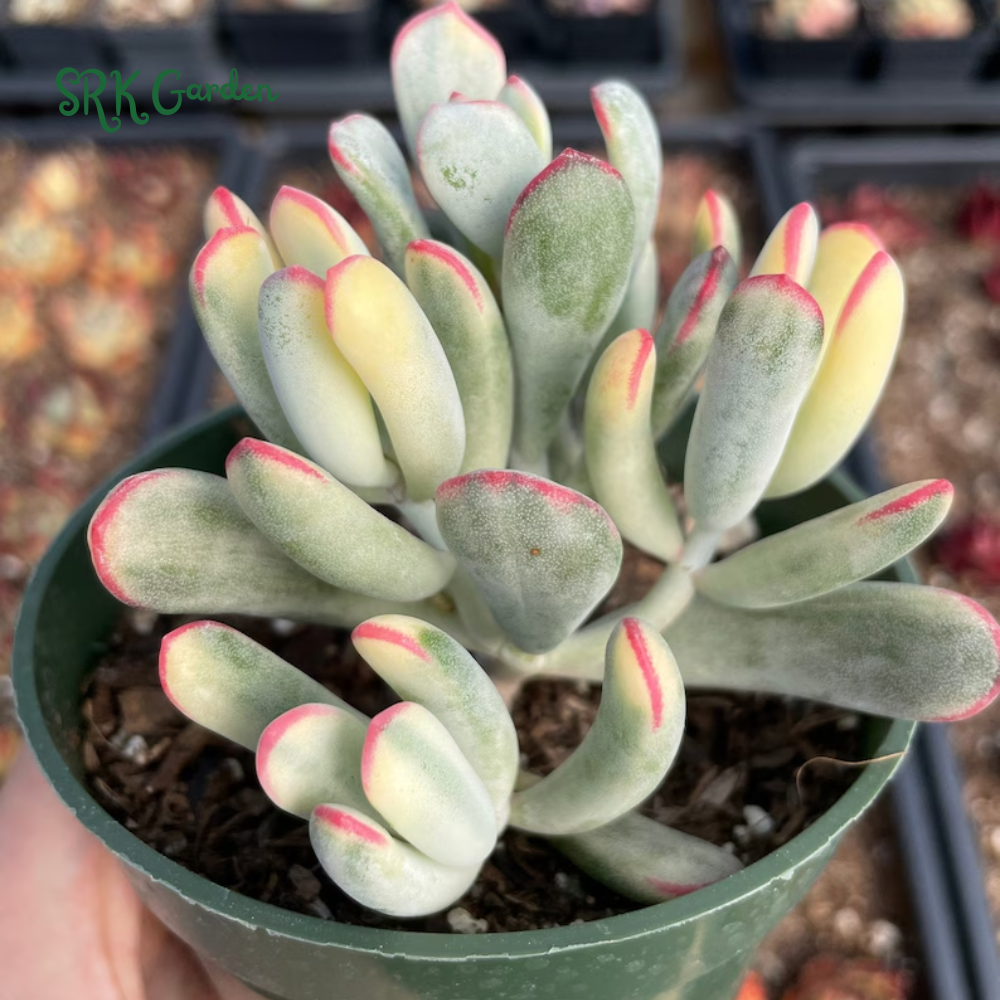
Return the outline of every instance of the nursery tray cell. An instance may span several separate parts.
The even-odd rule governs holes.
[[[779,45],[790,48],[782,72],[773,72],[747,16],[748,0],[716,0],[716,8],[733,89],[740,102],[765,116],[772,124],[818,126],[838,124],[945,125],[1000,122],[1000,81],[990,55],[998,41],[993,25],[980,26],[967,40],[906,42],[879,38],[870,30],[861,29],[849,58],[831,61],[832,42],[787,41]],[[981,23],[987,16],[979,6]],[[814,51],[818,54],[815,62],[808,57]],[[763,42],[766,49],[778,43]]]
[[[899,356],[874,422],[875,471],[891,484],[943,476],[956,485],[955,502],[942,533],[914,558],[927,581],[971,596],[996,614],[1000,609],[1000,526],[1000,308],[995,277],[1000,271],[1000,141],[983,137],[903,137],[896,139],[811,139],[792,145],[785,162],[794,197],[815,200],[825,223],[849,216],[872,225],[901,266],[907,283],[908,316]],[[931,800],[935,834],[943,848],[959,935],[977,998],[1000,998],[1000,806],[1000,711],[994,706],[971,720],[948,727],[959,761],[957,765],[942,727],[929,727],[918,741],[918,755]],[[970,831],[962,805],[963,781],[965,806],[975,832]]]
[[[13,632],[23,585],[49,542],[82,499],[128,457],[143,438],[167,428],[177,417],[178,392],[194,355],[196,328],[186,302],[186,267],[201,234],[201,207],[216,177],[232,180],[235,163],[224,122],[207,131],[176,129],[129,141],[107,140],[96,130],[22,126],[0,123],[0,310],[3,332],[0,342],[0,677],[8,672]],[[0,743],[4,742],[4,707],[0,703]]]

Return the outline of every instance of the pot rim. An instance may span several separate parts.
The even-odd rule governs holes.
[[[69,767],[50,732],[34,680],[33,659],[35,640],[43,599],[70,545],[86,528],[95,509],[113,484],[131,474],[160,466],[162,455],[243,412],[235,405],[160,437],[91,494],[70,518],[37,566],[24,595],[14,640],[12,670],[17,711],[27,741],[49,783],[74,815],[125,864],[202,907],[239,923],[265,929],[269,935],[362,952],[406,955],[416,960],[455,961],[502,956],[523,958],[603,945],[609,941],[637,938],[657,932],[664,926],[695,922],[712,910],[758,892],[770,883],[790,879],[801,860],[830,849],[843,831],[869,806],[898,768],[918,724],[895,719],[873,753],[874,763],[867,764],[842,797],[806,829],[767,856],[719,882],[683,897],[601,920],[541,930],[464,935],[366,928],[300,914],[241,895],[194,873],[145,844],[103,809]],[[829,478],[851,501],[864,495],[846,475],[836,472]],[[904,581],[916,579],[912,569],[906,561],[895,568]]]

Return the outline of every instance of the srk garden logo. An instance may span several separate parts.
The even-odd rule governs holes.
[[[117,69],[107,74],[98,69],[77,70],[70,66],[58,71],[55,86],[66,99],[59,104],[60,113],[71,118],[81,110],[86,117],[95,110],[104,131],[115,132],[121,127],[123,103],[127,103],[128,115],[136,125],[146,125],[150,119],[149,111],[138,112],[135,96],[129,91],[140,74],[138,70],[125,79]],[[179,111],[185,101],[211,102],[214,98],[224,101],[275,101],[278,96],[268,84],[261,84],[256,89],[250,83],[240,86],[237,69],[233,68],[226,83],[196,84],[166,89],[180,80],[180,71],[171,69],[163,70],[156,76],[151,93],[152,106],[158,114],[169,116]],[[104,102],[114,102],[114,114],[110,115],[105,111]]]

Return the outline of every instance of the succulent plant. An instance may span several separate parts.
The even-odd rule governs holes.
[[[963,37],[969,34],[975,25],[975,17],[967,0],[868,0],[884,31],[891,36],[907,39],[942,39]]]
[[[860,11],[858,0],[771,0],[762,6],[761,13],[762,26],[767,34],[775,38],[831,39],[843,36],[857,24]]]
[[[160,671],[167,695],[191,718],[256,751],[260,784],[280,807],[310,820],[311,839],[327,873],[362,905],[403,917],[432,912],[462,896],[507,824],[547,837],[582,867],[626,895],[647,902],[685,894],[740,867],[728,852],[645,818],[637,809],[671,767],[684,725],[684,686],[765,691],[910,719],[960,718],[985,706],[998,692],[1000,628],[980,606],[949,591],[867,580],[930,536],[948,511],[953,490],[943,479],[901,486],[713,560],[724,533],[745,521],[763,498],[793,495],[826,477],[861,433],[892,365],[904,314],[901,272],[866,226],[840,223],[821,232],[812,207],[798,204],[780,221],[742,282],[737,217],[722,195],[708,191],[698,214],[692,259],[655,326],[657,265],[651,237],[663,166],[657,125],[639,93],[621,80],[595,86],[591,97],[611,162],[568,149],[552,160],[548,114],[531,87],[507,73],[499,45],[452,3],[413,18],[395,40],[392,70],[402,130],[441,215],[427,220],[417,207],[404,154],[383,124],[357,113],[332,124],[328,140],[334,168],[372,220],[385,260],[374,259],[339,213],[307,193],[283,187],[265,225],[231,192],[217,190],[205,210],[208,240],[191,269],[191,297],[210,347],[263,438],[246,437],[230,453],[224,477],[186,469],[160,469],[123,480],[95,513],[88,537],[99,579],[122,601],[166,613],[286,617],[351,629],[358,652],[403,700],[370,720],[265,648],[220,622],[192,621],[163,640]],[[584,742],[549,776],[520,772],[516,732],[489,668],[507,694],[520,680],[545,675],[604,683],[601,709]],[[624,540],[666,564],[661,577],[636,604],[593,618],[620,571]],[[682,491],[665,483],[656,446],[697,395]]]

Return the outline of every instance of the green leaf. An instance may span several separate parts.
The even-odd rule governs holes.
[[[508,78],[497,99],[513,109],[524,122],[543,155],[546,164],[552,160],[552,134],[549,116],[546,108],[539,95],[523,78],[513,75]]]
[[[650,428],[650,412],[656,356],[653,340],[648,332],[640,329],[621,335],[604,353],[594,371],[587,396],[584,422],[587,467],[595,498],[611,516],[624,538],[639,548],[667,562],[677,561],[683,547],[683,537],[671,497],[661,472]]]
[[[702,532],[722,532],[742,520],[756,506],[777,466],[797,412],[813,378],[823,339],[822,317],[813,299],[800,287],[783,275],[752,277],[738,286],[722,311],[706,365],[705,383],[698,403],[687,450],[684,483],[688,509]]]
[[[743,866],[733,855],[709,842],[673,829],[636,812],[631,812],[612,823],[585,833],[567,837],[551,838],[551,843],[579,867],[606,886],[637,902],[652,904],[688,894],[738,872]]]
[[[506,74],[506,60],[502,49],[493,36],[456,3],[448,1],[410,19],[396,35],[391,54],[391,72],[396,105],[411,154],[417,155],[417,131],[432,105],[448,101],[456,91],[470,100],[494,100],[504,85]]]
[[[529,788],[514,794],[511,804],[511,825],[533,832],[550,835],[576,834],[600,827],[620,817],[654,792],[674,761],[683,733],[685,713],[684,687],[673,657],[665,641],[651,626],[634,618],[626,618],[615,628],[608,643],[601,701],[597,716],[580,746],[553,772]]]
[[[739,281],[737,269],[726,249],[720,246],[695,258],[684,271],[671,293],[662,322],[655,336],[657,364],[653,395],[651,417],[653,437],[658,439],[667,431],[682,411],[692,392],[710,350],[722,310]]]
[[[696,577],[696,587],[713,600],[740,607],[765,608],[805,601],[866,578],[893,564],[929,537],[944,519],[952,503],[954,488],[945,480],[929,480],[902,486],[765,538],[702,570]]]
[[[502,315],[487,282],[469,260],[447,245],[428,240],[411,243],[406,252],[405,275],[410,290],[430,322],[444,350],[456,382],[465,419],[466,447],[460,471],[506,466],[509,455],[513,421],[514,391],[511,354]]]
[[[430,499],[439,484],[460,470],[465,450],[464,416],[459,392],[446,355],[425,314],[404,284],[384,265],[370,257],[355,256],[328,271],[326,286],[326,318],[333,340],[374,398],[391,440],[395,458],[403,472],[408,499],[419,502]]]
[[[190,273],[190,292],[195,314],[212,354],[240,402],[250,417],[270,440],[294,449],[299,448],[296,437],[283,413],[268,373],[258,335],[258,296],[262,283],[274,270],[271,254],[263,237],[252,228],[239,229],[219,229],[198,254]]]
[[[414,601],[437,594],[448,583],[456,564],[450,554],[438,551],[384,516],[318,466],[286,450],[253,438],[245,438],[232,449],[225,465],[229,484],[243,511],[257,527],[283,553],[314,576],[334,586],[371,597],[394,601]]]
[[[432,106],[423,121],[418,136],[418,157],[421,173],[432,196],[460,231],[475,245],[498,260],[502,253],[507,219],[518,195],[547,162],[527,128],[514,110],[497,101],[453,101]]]
[[[171,702],[189,719],[254,751],[266,728],[286,712],[303,705],[316,703],[329,706],[343,715],[363,731],[365,718],[318,683],[261,645],[231,627],[212,621],[197,621],[174,630],[162,639],[159,663],[160,682]]]
[[[635,217],[631,199],[622,176],[605,162],[568,149],[526,186],[510,213],[505,240],[502,276],[503,301],[518,375],[516,446],[521,460],[538,463],[552,441],[563,412],[583,374],[594,349],[622,302],[630,275]]]
[[[983,607],[961,595],[932,587],[864,581],[808,601],[768,611],[749,611],[726,607],[699,596],[665,633],[687,687],[756,691],[813,699],[868,713],[899,718],[938,721],[962,719],[985,708],[1000,691],[1000,627]]]
[[[430,621],[449,624],[451,619],[426,603],[395,603],[365,597],[330,586],[300,568],[259,532],[240,508],[225,478],[185,469],[162,469],[130,477],[114,488],[95,513],[87,536],[95,569],[104,586],[122,602],[163,613],[238,614],[290,618],[350,628],[379,613],[410,611]]]
[[[403,258],[407,244],[416,239],[427,238],[430,234],[415,197],[409,170],[401,150],[385,126],[369,115],[353,114],[331,124],[328,136],[328,148],[336,172],[371,221],[388,264],[398,275],[403,273]]]
[[[444,483],[437,492],[438,522],[446,542],[469,577],[473,580],[499,624],[518,646],[529,652],[544,652],[558,644],[583,622],[609,590],[617,576],[622,556],[620,535],[608,515],[589,498],[537,476],[516,472],[485,470],[457,477]]]
[[[408,845],[393,838],[385,828],[364,814],[347,806],[324,804],[314,809],[309,826],[310,840],[317,857],[327,874],[346,894],[363,906],[393,917],[406,918],[428,915],[443,909],[463,896],[475,880],[479,871],[479,865],[463,869],[439,864]]]
[[[591,103],[606,144],[610,163],[622,174],[634,204],[636,225],[633,258],[636,262],[652,236],[659,208],[663,158],[659,130],[654,115],[642,95],[630,84],[622,80],[610,80],[591,89]],[[638,325],[651,326],[651,321]]]
[[[276,718],[263,730],[256,748],[256,770],[262,789],[279,808],[305,819],[322,803],[336,801],[378,819],[377,815],[366,799],[361,783],[361,758],[368,720],[330,704],[308,703],[291,709]]]
[[[259,298],[259,335],[268,372],[288,420],[308,454],[341,481],[358,488],[390,487],[399,484],[400,471],[385,458],[374,410],[368,390],[334,343],[325,320],[324,281],[303,266],[296,266],[277,272],[264,281]]]
[[[516,779],[519,760],[518,737],[509,713],[495,686],[483,669],[463,646],[444,632],[418,619],[387,614],[363,623],[352,632],[352,640],[359,653],[404,701],[417,703],[427,709],[443,724],[490,794],[497,817],[497,830],[506,826],[510,797]]]
[[[368,800],[404,839],[433,860],[451,867],[464,868],[481,863],[492,851],[496,841],[496,815],[487,790],[443,724],[432,713],[417,703],[403,702],[388,708],[372,719],[365,740],[361,766],[362,784]]]

